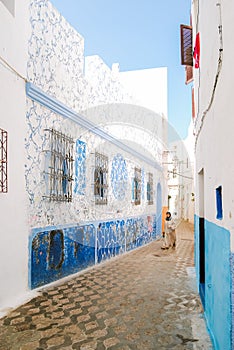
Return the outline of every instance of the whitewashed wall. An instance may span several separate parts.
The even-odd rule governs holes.
[[[230,229],[233,225],[234,207],[234,193],[231,184],[234,173],[234,167],[231,161],[233,154],[233,132],[234,120],[232,116],[233,108],[232,83],[233,71],[231,67],[234,51],[231,35],[233,31],[233,12],[234,6],[232,2],[227,1],[223,1],[221,9],[222,13],[223,37],[223,53],[222,62],[213,101],[210,109],[206,112],[211,100],[218,67],[219,51],[221,47],[220,38],[218,28],[220,24],[220,18],[219,7],[211,1],[208,1],[200,3],[200,10],[199,29],[201,32],[201,63],[200,70],[195,70],[195,90],[199,96],[196,101],[197,116],[195,122],[196,156],[196,174],[204,167],[205,187],[204,197],[211,199],[205,209],[205,216],[209,220]],[[223,186],[224,216],[222,221],[216,219],[216,212],[215,189],[222,184]],[[210,13],[209,26],[207,26],[206,13]],[[196,202],[196,214],[198,210],[199,199]]]
[[[25,83],[22,77],[26,77],[26,62],[27,34],[28,2],[24,1],[20,3],[16,1],[13,15],[0,1],[0,82],[0,128],[4,129],[8,134],[8,193],[0,193],[0,215],[1,219],[0,232],[0,278],[1,282],[0,289],[0,316],[2,310],[9,305],[14,305],[21,297],[25,297],[27,286],[28,273],[27,269],[28,231],[28,226],[26,212],[26,201],[24,171],[25,155],[24,141],[26,132],[25,114],[26,108]],[[8,67],[4,62],[8,63]]]
[[[149,109],[167,118],[167,67],[159,67],[161,68],[156,68],[137,70],[132,71],[120,72],[119,76],[122,83],[132,94],[137,100],[137,104],[141,106]]]
[[[182,219],[193,223],[194,219],[194,197],[192,194],[194,191],[193,164],[190,157],[186,143],[184,140],[180,140],[171,143],[170,145],[169,164],[168,168],[169,174],[169,181],[168,181],[170,200],[170,210],[174,213],[176,213],[175,217],[180,220]],[[173,176],[173,168],[175,173]]]
[[[195,257],[199,289],[206,293],[200,293],[204,306],[204,311],[207,324],[215,349],[233,349],[234,343],[234,314],[233,310],[234,300],[234,241],[233,237],[234,197],[233,179],[234,175],[233,152],[234,148],[233,133],[234,128],[233,109],[233,86],[234,72],[232,66],[234,51],[232,34],[234,30],[234,3],[228,0],[218,1],[194,1],[193,23],[194,37],[199,31],[201,46],[200,68],[194,70],[194,77],[195,99],[197,115],[195,121],[195,157],[196,161],[195,172],[196,183],[195,230],[196,250]],[[217,207],[221,208],[216,196],[216,191],[221,185],[222,195],[217,197],[222,199],[222,213]]]

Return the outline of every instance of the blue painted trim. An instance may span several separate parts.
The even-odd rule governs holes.
[[[126,145],[100,128],[95,124],[80,115],[72,110],[56,99],[50,96],[37,87],[33,84],[27,81],[26,86],[26,95],[33,100],[48,108],[53,112],[62,116],[69,119],[102,138],[110,142],[119,148],[126,152],[131,154],[141,160],[158,170],[162,172],[162,168],[158,162],[154,161],[138,152],[132,148]]]
[[[203,289],[205,295],[204,310],[205,318],[208,330],[215,349],[221,349],[229,350],[233,349],[232,334],[233,323],[232,296],[233,277],[231,269],[230,240],[230,231],[214,223],[204,219],[205,255],[205,279]],[[200,234],[199,227],[199,217],[195,215],[195,249],[197,282],[201,293],[199,260],[200,254],[200,245],[199,238]]]

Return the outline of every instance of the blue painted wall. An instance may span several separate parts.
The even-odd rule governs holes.
[[[35,288],[49,283],[103,261],[146,244],[158,237],[156,233],[156,215],[147,216],[102,222],[94,222],[86,225],[65,227],[59,226],[52,226],[44,228],[36,228],[32,230],[32,234],[29,241],[29,284],[30,288]]]
[[[30,288],[35,288],[44,285],[73,273],[77,272],[95,263],[95,227],[92,225],[87,225],[85,226],[63,227],[47,227],[43,229],[36,229],[32,230],[32,235],[29,242],[30,257],[29,266],[29,284]]]
[[[232,350],[231,339],[232,322],[231,301],[231,284],[230,251],[230,232],[224,228],[205,220],[205,304],[205,316],[207,325],[216,350]],[[199,218],[195,216],[195,254],[196,270],[199,284]]]
[[[231,290],[232,288],[231,300],[232,310],[231,308],[232,320],[232,349],[234,346],[234,253],[232,253],[230,257],[231,269],[231,275],[232,285]]]

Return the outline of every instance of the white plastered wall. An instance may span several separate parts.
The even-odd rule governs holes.
[[[196,153],[196,189],[199,189],[198,173],[204,168],[204,215],[206,219],[233,232],[234,212],[234,189],[233,185],[234,173],[233,153],[234,149],[233,134],[234,127],[233,108],[233,86],[234,72],[231,68],[233,64],[234,50],[232,34],[234,30],[234,3],[227,0],[221,1],[221,6],[217,6],[216,2],[210,0],[205,2],[200,1],[198,30],[201,34],[201,55],[200,70],[195,70],[196,107],[198,114],[195,124],[195,134],[200,133],[197,138]],[[223,219],[219,221],[216,217],[216,188],[222,185],[223,211]],[[213,101],[209,110],[205,112],[210,103],[218,68],[219,53],[222,46],[220,41],[219,28],[222,24],[223,53],[221,57],[222,64],[221,65]],[[196,199],[196,214],[199,215],[199,198]],[[234,241],[231,236],[231,250],[234,251]],[[207,21],[207,13],[209,13],[209,21]]]
[[[25,121],[26,106],[25,87],[25,82],[22,77],[26,77],[27,20],[27,14],[28,2],[24,1],[20,2],[16,0],[13,14],[0,2],[0,99],[0,128],[7,131],[8,139],[7,151],[8,155],[8,193],[0,193],[0,211],[1,215],[0,236],[0,278],[1,282],[0,287],[0,314],[9,306],[13,306],[23,300],[27,294],[27,289],[28,271],[27,267],[28,245],[28,237],[26,211],[26,198],[25,193],[24,170],[24,141],[26,128]]]

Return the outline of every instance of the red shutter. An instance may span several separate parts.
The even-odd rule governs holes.
[[[200,66],[200,37],[199,33],[197,33],[196,38],[194,52],[193,56],[195,61],[195,68],[199,68]]]
[[[181,46],[181,64],[184,65],[189,66],[193,66],[193,58],[192,39],[192,26],[184,25],[180,25]]]

